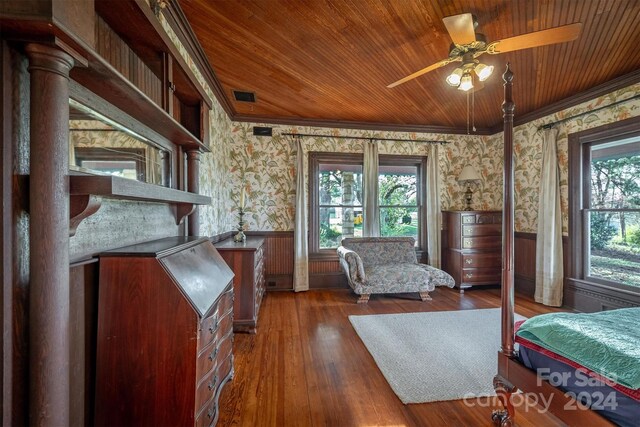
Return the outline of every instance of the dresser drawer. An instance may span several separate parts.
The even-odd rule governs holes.
[[[476,214],[475,222],[478,224],[491,224],[496,223],[496,218],[495,220],[496,215],[493,213],[480,213]]]
[[[198,357],[196,368],[196,376],[200,382],[212,369],[216,367],[217,358],[219,353],[220,348],[218,343],[214,340],[204,349]]]
[[[202,411],[198,416],[195,423],[195,427],[208,427],[212,425],[217,421],[218,413],[218,403],[216,399],[212,398],[211,401],[207,402],[205,407]]]
[[[462,236],[469,236],[473,237],[478,236],[501,236],[501,224],[476,224],[474,225],[463,225],[462,230]]]
[[[461,220],[462,224],[475,224],[476,222],[476,214],[462,214],[461,216]]]
[[[195,407],[201,409],[206,403],[210,398],[214,396],[216,390],[219,385],[222,378],[218,374],[218,368],[216,367],[208,374],[201,381],[197,386]]]
[[[264,260],[264,245],[263,245],[256,249],[255,256],[255,265],[257,265]]]
[[[233,300],[234,298],[232,286],[229,290],[222,294],[222,295],[218,301],[217,305],[210,316],[202,320],[199,330],[198,352],[200,352],[212,342],[219,328],[221,323],[225,317],[229,316],[233,309]]]
[[[496,268],[471,268],[469,269],[462,269],[462,283],[501,283],[501,271]]]
[[[500,236],[481,236],[479,237],[462,237],[462,249],[500,249],[502,244]]]
[[[220,316],[223,316],[233,309],[234,295],[233,290],[233,286],[231,286],[230,289],[225,292],[221,297],[218,302],[218,306],[217,310]]]
[[[218,374],[220,377],[220,381],[222,381],[232,372],[233,368],[233,356],[230,352],[229,354],[225,359],[220,361],[219,364],[218,370]]]
[[[462,254],[462,268],[500,268],[502,259],[501,254],[497,253],[472,253],[470,254]]]

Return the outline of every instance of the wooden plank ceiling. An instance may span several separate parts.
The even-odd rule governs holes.
[[[479,23],[477,30],[491,41],[576,22],[583,23],[581,36],[573,42],[496,55],[485,54],[479,58],[483,63],[494,65],[496,70],[475,97],[475,123],[478,128],[490,128],[501,123],[502,71],[509,60],[515,73],[514,94],[517,115],[528,113],[640,68],[640,2],[636,0],[481,0],[474,1],[355,0],[180,0],[180,5],[199,40],[232,106],[232,115],[247,120],[295,121],[299,119],[326,121],[360,122],[401,127],[411,125],[467,129],[467,95],[447,85],[444,79],[457,64],[451,64],[395,88],[387,89],[388,84],[448,56],[451,41],[442,21],[442,17],[470,12],[476,15]],[[232,93],[234,89],[256,92],[256,104],[234,101]]]

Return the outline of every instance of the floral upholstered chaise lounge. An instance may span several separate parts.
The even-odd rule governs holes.
[[[366,303],[371,294],[380,294],[418,292],[422,301],[431,300],[429,293],[437,286],[453,287],[455,283],[453,278],[447,273],[439,269],[423,264],[418,264],[415,249],[415,240],[411,237],[376,237],[374,238],[345,238],[337,251],[341,265],[354,292],[359,295],[358,303]]]

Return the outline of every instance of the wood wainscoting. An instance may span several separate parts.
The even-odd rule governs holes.
[[[70,264],[70,324],[72,329],[70,333],[70,369],[73,374],[70,379],[70,425],[80,426],[93,424],[95,389],[96,343],[97,321],[99,265],[97,257]]]
[[[294,236],[293,231],[245,231],[246,236],[257,236],[265,238],[266,255],[265,260],[265,275],[267,291],[282,291],[293,290],[294,254]],[[311,256],[309,260],[309,289],[348,288],[347,280],[340,267],[337,255],[333,257],[324,256],[320,258]],[[211,237],[211,241],[215,243],[227,238],[231,238],[234,232],[227,232]]]
[[[568,236],[563,236],[563,266],[565,274],[563,298],[563,305],[581,312],[593,312],[625,307],[640,306],[640,293],[635,292],[566,277],[570,271],[569,240]],[[536,260],[536,233],[515,232],[515,285],[516,291],[522,294],[533,297],[535,290]]]
[[[514,250],[514,265],[515,287],[517,292],[533,297],[535,292],[536,266],[536,245],[537,237],[536,233],[516,232],[514,234],[515,239]],[[568,238],[563,235],[563,268],[565,272],[568,271]]]

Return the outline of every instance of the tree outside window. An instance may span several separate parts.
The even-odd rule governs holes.
[[[363,164],[362,155],[335,153],[310,153],[310,253],[330,253],[340,245],[342,239],[348,237],[362,237],[364,225],[363,210]],[[423,204],[424,196],[420,193],[425,187],[421,181],[424,177],[425,157],[390,156],[380,155],[379,176],[380,236],[411,236],[415,238],[417,247],[422,247],[424,238],[421,226],[424,208]]]
[[[585,235],[589,235],[589,257],[585,267],[588,276],[640,287],[640,141],[634,139],[594,145],[586,148],[590,151],[589,173],[585,176],[590,177],[590,187],[589,208],[585,210]]]

